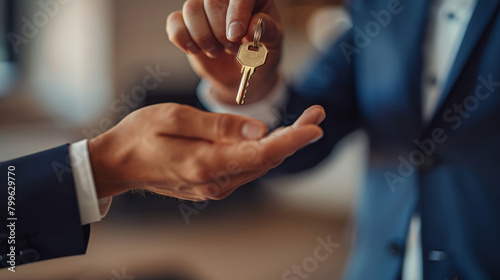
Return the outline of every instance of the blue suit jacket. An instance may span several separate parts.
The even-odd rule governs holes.
[[[79,211],[73,178],[69,161],[68,145],[6,162],[0,164],[0,178],[1,182],[0,203],[1,207],[0,218],[2,225],[0,229],[0,259],[2,267],[10,267],[9,260],[14,252],[17,265],[32,262],[85,253],[90,233],[90,225],[81,226]],[[9,193],[12,189],[8,189],[8,174],[9,166],[15,167],[14,174],[9,176],[16,180],[9,180],[15,183],[15,205],[11,206],[15,209],[14,217],[9,215],[7,205]],[[5,225],[15,222],[15,228],[12,232]],[[7,218],[17,217],[17,221],[7,221]],[[16,246],[13,253],[11,246]],[[11,236],[15,236],[15,245],[13,240]]]
[[[294,92],[286,110],[286,114],[299,114],[307,106],[313,104],[325,105],[327,118],[322,125],[326,135],[321,141],[297,153],[274,172],[292,172],[313,166],[328,154],[340,138],[356,128],[362,127],[368,132],[370,140],[370,157],[368,171],[357,211],[357,232],[346,279],[396,279],[400,277],[410,219],[415,212],[420,213],[424,278],[440,280],[449,279],[500,279],[500,21],[498,0],[479,0],[444,91],[437,113],[429,124],[423,124],[421,109],[422,53],[427,17],[430,9],[429,0],[400,1],[382,0],[351,0],[350,8],[354,27],[335,43],[328,53],[318,58],[299,85],[292,89]],[[383,11],[392,11],[390,20]]]

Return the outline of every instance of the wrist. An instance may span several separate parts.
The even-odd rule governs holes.
[[[96,188],[96,191],[98,198],[110,197],[124,192],[128,190],[120,181],[116,174],[118,174],[116,169],[121,165],[114,163],[114,156],[111,148],[112,146],[106,134],[102,135],[88,141],[88,147],[90,160]]]

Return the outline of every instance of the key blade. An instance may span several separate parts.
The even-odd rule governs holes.
[[[253,73],[253,68],[246,67],[244,66],[242,70],[243,74],[240,84],[238,92],[236,99],[237,104],[239,105],[243,105],[245,101],[246,93],[249,83],[249,81]]]

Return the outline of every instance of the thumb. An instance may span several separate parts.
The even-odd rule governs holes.
[[[232,42],[237,42],[241,40],[247,33],[247,29],[251,19],[255,4],[255,0],[230,0],[228,7],[227,15],[226,19],[227,27],[227,33],[226,35],[228,40]]]

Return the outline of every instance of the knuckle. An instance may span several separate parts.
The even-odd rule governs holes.
[[[180,30],[176,30],[171,33],[168,34],[169,41],[179,46],[182,46],[184,42],[183,39],[186,38],[182,35]]]
[[[176,12],[172,13],[167,17],[167,21],[166,30],[168,37],[171,42],[179,42],[181,37],[181,31],[182,33],[181,25],[182,17],[181,12]]]
[[[161,107],[162,105],[164,109],[168,111],[172,109],[173,108],[180,106],[180,104],[171,102],[169,103],[165,103],[160,105]]]
[[[168,33],[168,38],[171,43],[175,44],[179,44],[180,42],[180,35],[176,33]]]
[[[183,12],[186,16],[190,16],[198,14],[199,12],[203,12],[203,3],[198,0],[188,0],[184,2],[183,7]]]
[[[160,119],[161,119],[168,124],[169,131],[170,130],[177,130],[178,127],[182,125],[182,121],[184,110],[185,110],[183,105],[181,105],[174,103],[169,103],[164,105],[164,109]]]
[[[213,33],[205,32],[197,32],[199,33],[195,33],[191,34],[191,35],[193,39],[194,40],[199,43],[200,46],[213,46],[211,45],[215,44],[215,40],[212,34]]]
[[[206,0],[205,3],[205,9],[207,12],[215,14],[220,16],[221,17],[226,13],[228,6],[228,5],[227,1],[223,0]]]
[[[169,103],[165,105],[165,108],[168,116],[172,118],[178,118],[182,113],[184,109],[184,106],[176,103]]]
[[[182,13],[181,11],[177,11],[169,14],[167,18],[167,26],[171,26],[176,23],[180,21],[182,18]]]
[[[228,138],[230,135],[230,130],[232,119],[230,115],[226,114],[221,114],[215,119],[213,130],[214,128],[214,135],[216,135],[221,138]]]
[[[232,5],[228,7],[228,13],[232,19],[241,19],[248,20],[251,16],[251,10],[243,9],[237,5]]]
[[[190,174],[189,176],[191,180],[196,182],[199,183],[204,183],[209,181],[210,180],[210,176],[209,172],[206,168],[199,164],[196,164],[192,167],[191,168]]]
[[[226,31],[226,14],[228,6],[228,2],[224,0],[207,0],[203,3],[205,3],[205,10],[206,12],[212,27],[212,32],[217,39],[221,42],[225,42],[226,36],[225,37]]]

